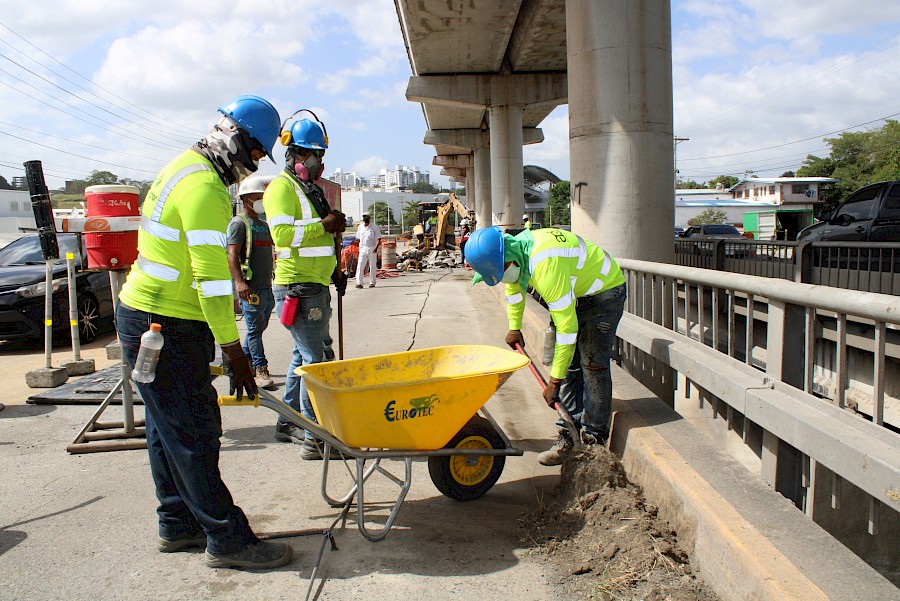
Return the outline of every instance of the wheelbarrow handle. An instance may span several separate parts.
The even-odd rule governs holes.
[[[580,433],[571,416],[567,409],[560,402],[556,401],[553,405],[564,424],[572,437],[573,443],[576,449],[581,449],[581,444]],[[516,343],[516,347],[517,351],[529,359],[529,368],[541,386],[542,390],[548,386],[547,381],[536,367],[533,361],[520,344]]]

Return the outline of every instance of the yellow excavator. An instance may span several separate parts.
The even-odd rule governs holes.
[[[415,225],[412,229],[413,239],[418,240],[418,247],[424,255],[433,250],[457,250],[453,226],[452,228],[450,221],[450,216],[454,211],[463,218],[468,220],[470,231],[475,230],[475,212],[469,208],[451,191],[449,198],[437,197],[433,200],[420,203],[420,223]]]

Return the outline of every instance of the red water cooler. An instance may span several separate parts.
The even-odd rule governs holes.
[[[110,232],[84,233],[89,269],[126,270],[133,264],[137,257],[138,231],[127,231],[123,232]],[[133,216],[140,216],[140,192],[137,187],[126,185],[96,185],[85,188],[86,208],[86,218]]]

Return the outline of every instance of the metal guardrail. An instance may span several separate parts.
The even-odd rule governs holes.
[[[876,293],[900,295],[900,243],[815,242],[761,241],[723,238],[707,240],[675,239],[675,264],[724,271]]]
[[[624,259],[619,261],[628,276],[629,296],[626,318],[618,329],[624,353],[637,378],[673,380],[664,370],[674,370],[700,391],[700,403],[713,403],[713,419],[721,413],[728,431],[738,431],[759,459],[762,477],[814,518],[817,476],[830,469],[833,509],[840,506],[844,480],[858,489],[868,498],[868,533],[878,534],[884,505],[896,512],[891,517],[892,528],[900,511],[900,435],[885,427],[885,370],[896,370],[896,362],[885,354],[886,343],[897,344],[900,334],[900,297],[833,288],[733,273]],[[869,417],[848,409],[845,400],[849,369],[847,351],[851,323],[854,336],[872,337],[872,409]],[[834,353],[836,392],[834,401],[813,395],[813,372],[824,355]],[[727,256],[731,243],[716,242],[716,255],[695,254],[700,259]],[[822,335],[824,320],[835,321],[836,334],[833,341]],[[753,350],[765,346],[765,372],[760,371]],[[643,356],[633,356],[636,348]]]

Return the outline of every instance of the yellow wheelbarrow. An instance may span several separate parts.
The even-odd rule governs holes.
[[[529,364],[528,358],[515,352],[492,346],[474,345],[457,345],[307,365],[296,369],[296,373],[303,377],[319,423],[313,423],[264,390],[260,390],[260,397],[239,402],[233,397],[220,397],[220,405],[262,405],[275,411],[323,442],[322,497],[333,507],[349,506],[356,498],[358,527],[362,535],[373,542],[383,539],[390,531],[411,484],[412,461],[417,458],[427,458],[431,479],[442,494],[459,501],[474,500],[485,494],[499,479],[507,456],[521,456],[523,451],[515,448],[483,405],[513,372]],[[399,487],[399,494],[382,528],[372,532],[365,524],[364,483],[377,471]],[[355,474],[349,470],[353,483],[346,495],[336,498],[328,493],[329,461],[334,448],[344,460],[355,459]],[[397,459],[404,461],[405,475],[398,478],[381,465],[381,459]]]

